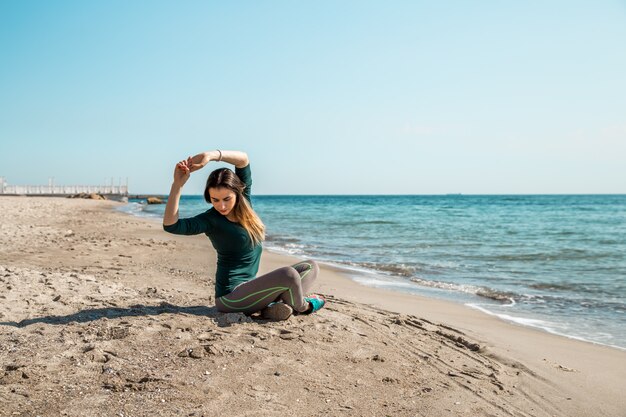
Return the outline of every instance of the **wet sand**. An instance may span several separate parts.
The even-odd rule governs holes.
[[[328,306],[312,316],[296,316],[279,323],[236,314],[224,315],[215,311],[213,295],[215,255],[205,236],[183,237],[166,234],[157,223],[113,211],[118,203],[72,199],[3,197],[0,205],[0,415],[135,416],[260,416],[284,413],[295,416],[329,415],[367,416],[625,416],[626,404],[622,388],[626,377],[626,352],[578,341],[511,324],[457,304],[361,286],[350,280],[342,270],[324,265],[314,290],[328,297]],[[264,252],[261,273],[294,262],[295,258]]]

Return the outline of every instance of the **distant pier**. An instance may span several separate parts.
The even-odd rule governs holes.
[[[108,199],[119,201],[127,201],[128,197],[128,179],[125,184],[113,185],[113,181],[108,185],[55,185],[53,179],[50,179],[48,185],[9,185],[4,177],[0,177],[0,196],[42,196],[67,197],[82,194],[98,194],[104,196]]]

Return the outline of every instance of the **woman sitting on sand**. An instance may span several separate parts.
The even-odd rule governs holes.
[[[252,181],[248,156],[245,152],[216,150],[199,154],[178,163],[175,168],[173,182],[164,214],[163,225],[165,231],[176,234],[193,235],[203,233],[208,236],[217,252],[217,263],[215,296],[217,309],[222,312],[242,312],[247,315],[260,311],[263,318],[285,320],[293,313],[309,314],[322,308],[326,302],[320,295],[305,296],[320,270],[314,261],[304,261],[292,266],[287,266],[257,277],[262,248],[261,242],[265,239],[265,226],[252,208],[250,197]],[[178,219],[179,202],[183,187],[191,173],[202,168],[211,161],[223,161],[235,165],[235,172],[227,168],[215,169],[208,177],[204,193],[205,200],[214,207],[194,217]]]

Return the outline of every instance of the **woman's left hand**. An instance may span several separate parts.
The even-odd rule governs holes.
[[[189,167],[190,173],[201,169],[211,160],[208,152],[206,152],[193,156],[195,157],[188,157],[187,162],[187,166]]]

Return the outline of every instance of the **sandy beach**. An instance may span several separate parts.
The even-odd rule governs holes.
[[[328,306],[312,316],[295,316],[279,323],[236,314],[222,315],[213,307],[215,254],[206,236],[182,237],[164,233],[159,223],[116,212],[116,202],[49,198],[1,197],[0,206],[0,416],[266,416],[283,414],[293,416],[625,416],[626,351],[574,340],[506,322],[458,304],[366,287],[355,283],[340,269],[324,265],[314,291],[327,296]],[[298,260],[266,251],[261,262],[261,273]]]

